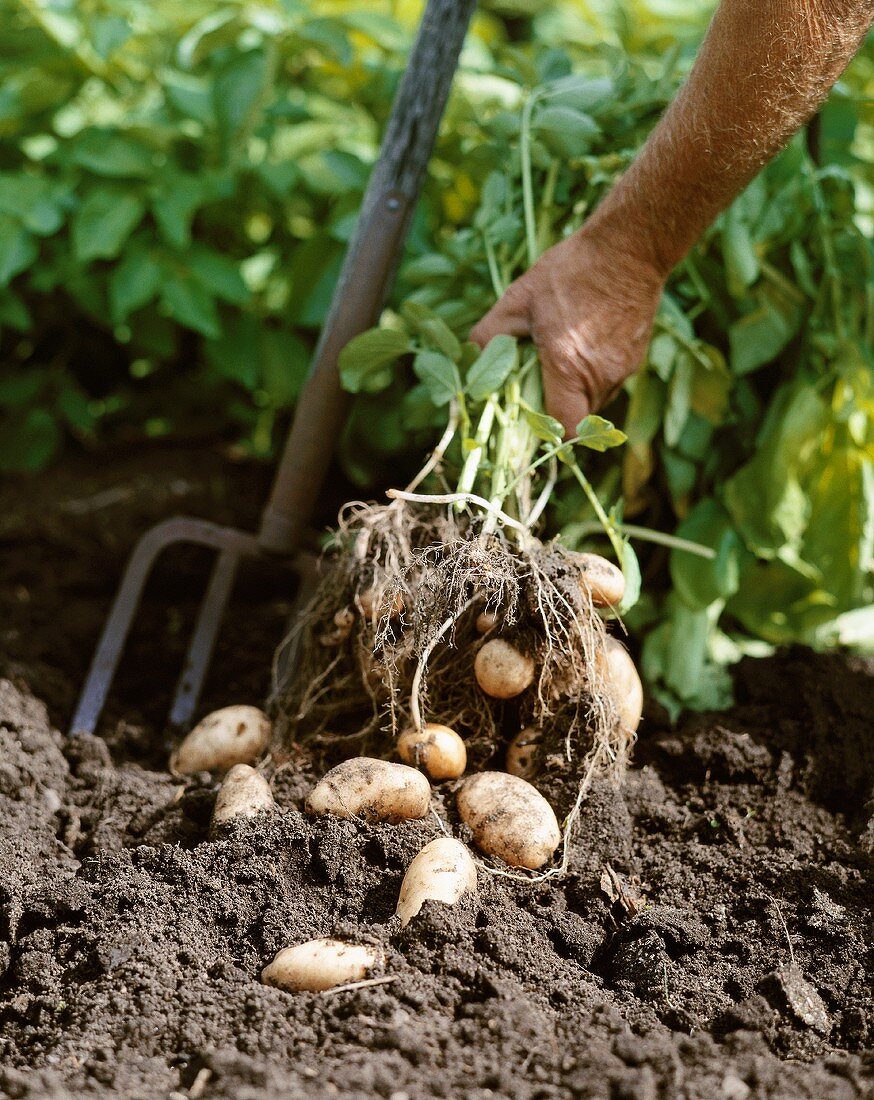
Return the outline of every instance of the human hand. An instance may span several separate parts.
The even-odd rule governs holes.
[[[665,278],[652,263],[642,259],[633,249],[627,235],[597,225],[597,216],[576,233],[548,250],[525,274],[511,284],[496,305],[483,317],[470,334],[471,340],[483,347],[496,335],[530,336],[537,345],[541,361],[546,411],[561,422],[570,436],[580,421],[612,398],[624,382],[643,362]]]

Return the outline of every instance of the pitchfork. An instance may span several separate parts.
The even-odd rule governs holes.
[[[348,401],[342,390],[338,368],[339,353],[350,339],[376,323],[394,275],[476,0],[428,0],[408,63],[396,95],[378,159],[365,193],[355,235],[349,246],[307,381],[300,397],[257,535],[190,517],[171,518],[146,531],[133,550],[102,633],[71,725],[71,733],[94,733],[148,576],[159,554],[176,543],[193,543],[217,550],[217,557],[195,624],[169,716],[171,726],[186,728],[195,710],[240,561],[245,557],[270,556],[287,560],[301,578],[295,607],[302,607],[315,578],[315,557],[301,550],[332,456],[332,445],[344,424]]]

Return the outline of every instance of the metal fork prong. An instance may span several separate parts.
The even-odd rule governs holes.
[[[70,729],[71,734],[93,734],[102,710],[147,579],[156,558],[167,545],[178,540],[177,521],[169,520],[150,529],[137,543],[130,557],[94,654]]]
[[[70,729],[71,734],[81,733],[93,734],[103,708],[147,580],[155,560],[164,549],[173,544],[182,543],[198,544],[227,553],[256,556],[260,551],[253,535],[207,521],[189,517],[174,517],[156,525],[147,531],[134,547],[96,648]]]
[[[187,727],[196,708],[223,615],[230,597],[239,563],[239,554],[233,550],[223,550],[218,556],[200,609],[174,696],[169,720],[172,727],[179,729]]]

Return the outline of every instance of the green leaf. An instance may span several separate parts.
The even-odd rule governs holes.
[[[209,365],[218,376],[234,381],[250,391],[254,390],[259,382],[260,366],[259,357],[260,333],[257,319],[251,313],[237,313],[228,318],[223,326],[220,338],[207,340],[204,345],[205,356]]]
[[[152,201],[152,210],[159,227],[165,239],[172,247],[185,248],[191,243],[191,225],[193,217],[205,197],[203,186],[197,178],[190,175],[177,174],[171,177],[169,185],[161,190]]]
[[[266,77],[267,65],[265,54],[260,50],[253,50],[233,58],[216,78],[213,93],[213,106],[220,131],[227,141],[231,141],[248,121],[260,98]]]
[[[400,51],[409,48],[409,33],[394,17],[384,13],[375,11],[358,10],[345,13],[344,20],[347,24],[368,37],[385,49],[391,51]]]
[[[526,404],[522,402],[522,412],[527,423],[535,435],[546,442],[555,445],[561,443],[565,433],[561,422],[545,413],[537,411]]]
[[[144,203],[137,195],[116,188],[98,187],[88,192],[72,218],[72,235],[74,252],[78,260],[85,262],[96,259],[111,259],[119,254],[124,244],[145,213]]]
[[[669,384],[667,404],[664,421],[664,436],[666,444],[670,447],[675,447],[681,436],[690,412],[694,369],[694,363],[690,355],[684,352],[679,355]]]
[[[378,328],[369,330],[355,337],[348,343],[339,356],[339,368],[344,388],[351,393],[375,393],[386,388],[391,382],[393,374],[391,368],[398,358],[411,350],[409,338],[406,334],[395,330]]]
[[[154,172],[153,152],[131,139],[110,129],[93,127],[83,131],[77,136],[72,152],[72,162],[98,175],[110,177],[148,179]]]
[[[235,305],[242,305],[248,302],[250,295],[240,272],[239,264],[218,252],[199,246],[191,250],[188,256],[188,269],[194,278],[217,298]]]
[[[648,363],[663,382],[668,382],[674,367],[678,350],[678,345],[672,336],[666,332],[659,332],[653,338],[648,349]]]
[[[0,325],[7,325],[20,331],[29,331],[32,324],[31,318],[26,305],[19,295],[8,289],[0,293]]]
[[[425,285],[437,278],[448,278],[455,274],[456,268],[454,263],[447,257],[438,253],[430,253],[415,258],[407,262],[402,269],[402,277],[408,282],[414,285]]]
[[[109,279],[109,294],[112,319],[115,324],[123,323],[130,313],[142,307],[155,298],[161,281],[161,268],[149,252],[141,248],[131,248],[112,272]]]
[[[175,274],[171,274],[164,279],[161,290],[161,301],[168,315],[184,326],[213,339],[218,338],[221,332],[218,313],[213,299],[200,284],[190,278]]]
[[[505,335],[497,335],[491,340],[469,369],[465,384],[465,392],[475,401],[481,401],[498,391],[518,365],[518,352],[516,340],[512,337]]]
[[[14,216],[28,230],[38,235],[45,236],[55,233],[63,223],[64,217],[58,198],[57,190],[49,181],[22,173],[0,175],[0,211]]]
[[[759,308],[731,325],[729,329],[730,365],[734,374],[743,376],[772,361],[787,345],[798,330],[801,322],[801,313],[799,309],[782,310],[766,299]]]
[[[441,353],[425,350],[417,353],[413,365],[416,376],[424,383],[435,406],[441,407],[449,403],[461,390],[461,382],[457,366],[451,359]]]
[[[549,85],[544,97],[550,106],[568,107],[582,112],[588,112],[605,104],[614,98],[616,88],[613,79],[609,77],[588,77],[581,74],[574,74],[556,80]]]
[[[637,556],[629,540],[626,538],[622,540],[622,554],[620,564],[625,580],[625,590],[617,611],[622,615],[635,606],[640,596],[642,581],[641,572]]]
[[[53,416],[45,409],[35,408],[30,410],[23,416],[15,415],[3,425],[0,431],[0,470],[7,472],[26,473],[35,473],[47,466],[59,449],[62,441],[62,434]]]
[[[563,156],[577,156],[586,152],[590,147],[593,140],[601,133],[601,129],[591,116],[572,107],[556,105],[544,107],[536,112],[533,122],[533,128],[544,142],[549,146],[551,151]]]
[[[18,274],[30,266],[38,255],[38,248],[33,238],[18,220],[7,214],[0,213],[0,286],[5,286]]]
[[[598,415],[590,414],[579,423],[575,433],[579,438],[579,444],[595,451],[603,452],[609,449],[623,444],[627,438],[624,432],[618,429],[609,421]]]
[[[673,549],[670,556],[670,572],[675,589],[686,604],[693,608],[706,608],[717,600],[730,598],[738,589],[742,543],[725,510],[713,499],[704,499],[697,504],[676,531],[677,536],[713,548],[717,556],[712,561],[684,551]]]
[[[46,369],[29,367],[12,371],[0,378],[0,406],[11,408],[18,407],[32,403],[37,399],[46,381],[47,373]]]
[[[119,16],[109,15],[98,16],[91,20],[90,27],[91,43],[100,57],[106,60],[129,40],[133,32],[129,21]]]
[[[748,225],[743,221],[737,206],[733,206],[723,215],[722,236],[723,253],[726,265],[726,276],[730,293],[736,297],[741,297],[744,291],[756,281],[760,273],[759,261],[755,251]]]
[[[435,313],[419,302],[407,301],[401,309],[402,317],[425,339],[436,346],[438,350],[457,363],[461,356],[461,346],[458,340],[443,320]]]

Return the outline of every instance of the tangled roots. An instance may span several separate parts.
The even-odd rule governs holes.
[[[599,660],[606,632],[572,554],[559,545],[534,542],[522,548],[498,534],[482,534],[471,519],[426,506],[396,501],[384,507],[352,504],[344,509],[317,593],[285,644],[296,646],[297,659],[287,679],[275,677],[272,705],[281,738],[325,744],[349,740],[357,751],[387,752],[400,729],[427,721],[446,723],[464,735],[471,765],[482,766],[508,738],[529,725],[562,742],[565,758],[618,776],[624,769],[633,738],[623,727],[604,677],[604,662]],[[537,671],[533,686],[516,698],[504,701],[485,695],[474,675],[475,654],[489,639],[499,636],[534,661]],[[495,622],[483,635],[476,626],[482,612],[490,612]]]

